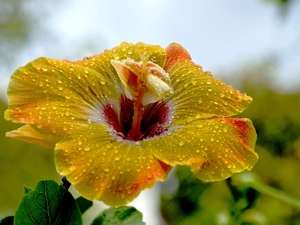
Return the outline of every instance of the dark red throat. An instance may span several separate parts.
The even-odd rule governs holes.
[[[103,113],[106,121],[115,131],[117,135],[127,140],[138,141],[160,135],[168,130],[166,124],[169,118],[170,113],[170,109],[168,105],[164,102],[160,101],[146,105],[143,109],[142,117],[141,118],[140,129],[137,134],[132,134],[132,127],[134,111],[134,102],[125,96],[121,96],[120,103],[120,112],[117,111],[114,105],[108,103],[104,108]]]

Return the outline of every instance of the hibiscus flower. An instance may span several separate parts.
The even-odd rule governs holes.
[[[165,48],[156,45],[121,43],[120,45],[101,54],[88,57],[75,62],[45,58],[39,58],[20,68],[12,75],[8,89],[9,106],[5,113],[5,118],[14,122],[27,124],[16,130],[8,132],[6,136],[53,149],[56,168],[59,174],[66,177],[82,196],[91,200],[101,200],[109,206],[118,206],[126,204],[131,201],[144,189],[152,187],[158,180],[165,180],[171,168],[177,165],[188,165],[200,180],[210,182],[225,179],[238,172],[251,169],[259,158],[254,151],[256,133],[251,121],[244,118],[229,118],[245,110],[252,99],[215,78],[208,72],[204,72],[200,66],[193,63],[189,54],[181,45],[174,43]]]

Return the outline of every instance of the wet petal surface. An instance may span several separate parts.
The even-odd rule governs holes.
[[[252,100],[252,98],[239,92],[232,87],[227,85],[220,80],[213,78],[210,72],[204,72],[201,67],[190,61],[190,57],[184,48],[177,44],[172,44],[166,49],[167,53],[167,65],[166,63],[167,72],[170,74],[171,84],[174,90],[173,94],[164,99],[174,105],[174,125],[191,121],[195,119],[202,119],[211,118],[216,116],[221,117],[227,117],[235,115],[243,111],[249,104]]]
[[[186,125],[175,128],[162,137],[153,138],[141,141],[141,146],[145,149],[150,152],[156,157],[166,163],[173,166],[180,164],[190,166],[200,180],[207,181],[215,181],[227,178],[234,173],[243,171],[246,169],[250,170],[254,165],[258,158],[257,154],[253,150],[256,139],[256,134],[253,126],[250,120],[246,119],[222,118],[213,118],[211,119],[194,121]]]
[[[8,89],[8,93],[10,105],[8,109],[5,113],[5,118],[14,122],[27,123],[43,131],[60,136],[63,136],[72,130],[75,126],[87,124],[91,122],[97,123],[101,123],[101,111],[104,104],[115,102],[120,98],[120,94],[117,92],[112,83],[105,80],[103,76],[91,69],[69,62],[44,58],[40,58],[20,68],[12,76]]]
[[[92,200],[100,199],[105,203],[112,206],[118,206],[123,205],[134,199],[143,189],[152,187],[158,180],[164,180],[171,167],[158,160],[140,147],[138,142],[126,141],[118,137],[114,138],[107,130],[107,127],[103,125],[96,125],[92,124],[80,129],[73,135],[69,138],[57,144],[55,151],[55,160],[57,171],[68,179],[85,198]]]

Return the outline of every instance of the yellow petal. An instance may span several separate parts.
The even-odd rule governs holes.
[[[15,139],[35,144],[48,148],[54,148],[55,144],[62,139],[57,136],[45,133],[37,128],[32,126],[28,124],[16,130],[12,131],[6,133],[6,136]]]
[[[55,160],[57,171],[71,182],[82,196],[88,199],[93,200],[98,199],[111,206],[118,206],[126,204],[131,201],[139,194],[141,190],[152,187],[158,180],[164,180],[169,172],[170,167],[155,158],[141,148],[137,142],[125,141],[115,137],[107,131],[107,127],[99,124],[95,125],[92,124],[82,128],[68,139],[58,143],[55,150]]]
[[[68,62],[44,58],[39,58],[18,69],[11,78],[8,90],[9,107],[5,114],[5,118],[14,122],[23,123],[28,123],[45,132],[62,136],[71,131],[75,126],[87,124],[91,122],[97,123],[101,122],[101,110],[104,105],[110,102],[119,100],[120,95],[111,83],[105,80],[103,76],[95,71],[83,66]]]
[[[234,173],[240,172],[246,169],[250,170],[254,165],[259,157],[253,150],[255,144],[256,138],[255,130],[250,120],[246,119],[222,118],[213,118],[211,119],[194,121],[186,125],[175,127],[163,136],[146,139],[141,142],[141,146],[162,161],[172,166],[179,165],[189,165],[194,173],[195,172],[199,179],[206,181],[215,181],[227,178]]]
[[[221,117],[227,117],[238,114],[244,110],[252,100],[252,98],[239,92],[221,81],[212,77],[212,75],[208,72],[203,72],[200,66],[195,65],[193,62],[186,60],[181,60],[174,64],[168,72],[170,74],[171,84],[174,90],[174,93],[166,98],[166,101],[170,101],[174,106],[174,125],[179,124],[196,119],[211,118],[216,116]]]

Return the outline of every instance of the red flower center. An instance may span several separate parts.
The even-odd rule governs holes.
[[[120,108],[119,112],[112,104],[107,104],[104,108],[103,113],[107,123],[115,130],[116,134],[124,139],[128,140],[137,141],[159,135],[164,132],[168,130],[167,124],[170,117],[170,108],[165,102],[161,101],[149,104],[139,109],[140,113],[136,114],[134,106],[134,102],[126,97],[127,96],[122,96],[120,100]]]

